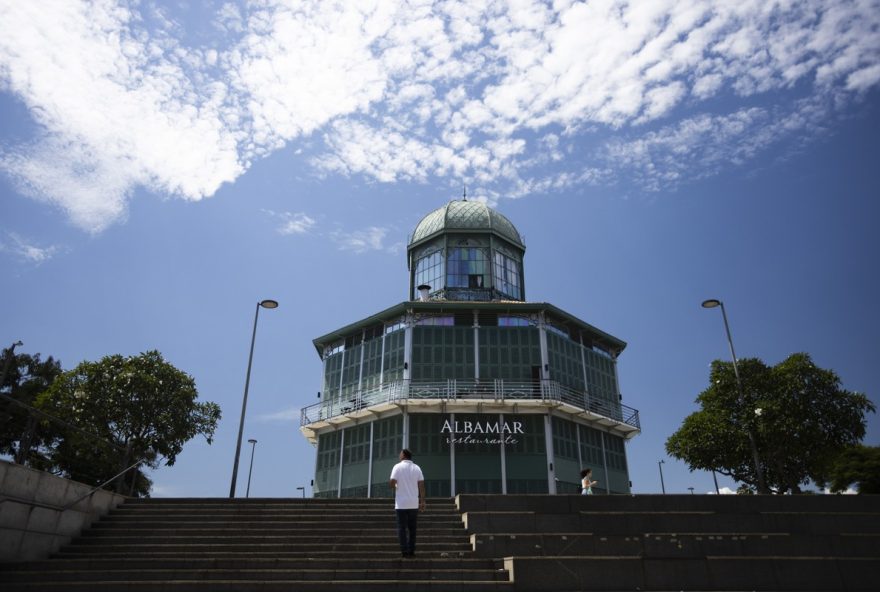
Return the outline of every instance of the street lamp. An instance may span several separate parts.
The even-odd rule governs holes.
[[[732,358],[740,405],[741,407],[745,400],[740,377],[738,370],[738,366],[728,322],[723,302],[717,299],[709,299],[702,302],[702,307],[707,309],[720,307],[722,312],[727,337]],[[752,429],[750,423],[746,421],[746,429],[748,437],[757,479],[757,487],[759,493],[767,493],[767,488],[764,479],[757,448],[755,437]]]
[[[257,441],[256,439],[249,439],[248,442],[252,444],[252,452],[250,462],[246,492],[246,498],[250,497],[249,496],[249,490],[250,488],[253,463],[255,448]]]
[[[252,361],[259,311],[261,307],[269,309],[273,309],[278,307],[278,301],[267,299],[257,303],[253,328],[252,339],[251,344],[245,384],[240,422],[233,468],[229,498],[235,498],[235,493],[240,453],[248,394],[249,382],[251,371]]]
[[[662,493],[665,494],[665,486],[664,482],[662,469],[662,465],[666,463],[662,459],[658,461],[658,466],[660,474],[661,484]]]
[[[295,488],[298,490],[302,491],[302,497],[304,500],[305,496],[305,487],[301,486]]]

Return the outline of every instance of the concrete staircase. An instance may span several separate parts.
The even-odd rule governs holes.
[[[48,560],[0,564],[0,589],[4,592],[31,591],[301,591],[448,591],[569,592],[582,590],[823,591],[871,591],[880,589],[880,496],[691,496],[460,495],[456,500],[432,499],[420,518],[417,558],[400,558],[391,500],[383,499],[167,499],[129,500]]]
[[[880,589],[880,496],[719,496],[701,495],[577,496],[467,496],[457,498],[477,557],[505,557],[505,565],[518,590],[540,591],[598,590],[633,590],[872,591]]]
[[[309,499],[163,499],[129,500],[49,560],[0,565],[0,587],[4,592],[29,591],[115,590],[179,592],[192,591],[413,591],[434,590],[472,592],[513,590],[502,562],[489,558],[476,558],[452,499],[429,500],[427,511],[420,515],[416,558],[400,558],[392,500],[385,499],[329,500]]]

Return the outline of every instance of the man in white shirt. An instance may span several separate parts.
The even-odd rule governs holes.
[[[412,452],[407,449],[402,449],[399,456],[400,462],[393,467],[389,482],[391,489],[395,491],[395,508],[397,516],[398,533],[402,557],[411,557],[415,556],[415,548],[418,512],[425,509],[425,493],[424,476],[419,466],[412,462]]]

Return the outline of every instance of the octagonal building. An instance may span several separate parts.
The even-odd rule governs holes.
[[[639,412],[622,404],[617,381],[617,358],[627,344],[552,304],[525,300],[524,240],[510,220],[484,203],[462,199],[450,202],[425,216],[416,226],[408,244],[409,299],[313,340],[323,364],[323,386],[319,402],[301,410],[301,432],[318,448],[313,492],[316,497],[389,497],[388,477],[401,447],[410,448],[425,474],[428,495],[446,497],[462,493],[578,493],[581,467],[592,467],[596,493],[630,493],[625,442],[640,432]]]

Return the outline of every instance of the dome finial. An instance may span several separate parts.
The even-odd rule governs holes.
[[[466,182],[463,186],[463,201],[467,201],[466,184]]]

